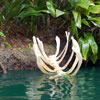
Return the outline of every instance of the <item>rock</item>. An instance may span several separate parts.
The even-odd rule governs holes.
[[[4,69],[8,70],[12,70],[27,69],[37,69],[36,59],[34,53],[33,49],[25,48],[2,48],[4,47],[0,48],[0,62],[4,67]],[[53,54],[55,51],[55,47],[53,45],[49,45],[45,44],[45,51],[47,54],[48,55]],[[2,70],[0,70],[1,71],[3,71],[3,70],[1,67]]]

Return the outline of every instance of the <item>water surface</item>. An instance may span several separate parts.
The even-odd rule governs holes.
[[[39,71],[33,71],[29,70],[25,71],[9,71],[9,73],[5,75],[1,74],[0,75],[0,100],[100,100],[100,69],[99,67],[95,68],[96,67],[93,67],[89,68],[81,68],[81,69],[78,73],[73,79],[69,80],[68,80],[65,78],[59,78],[58,80],[52,81],[48,80],[48,75],[45,75],[43,74]]]

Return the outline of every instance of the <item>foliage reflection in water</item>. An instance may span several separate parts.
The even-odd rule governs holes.
[[[87,69],[83,68],[85,69],[81,69],[76,77],[71,80],[69,80],[62,78],[57,79],[59,80],[52,81],[48,80],[47,76],[43,74],[39,71],[12,71],[10,72],[6,75],[0,75],[0,100],[100,100],[100,78],[99,80],[100,72],[100,68],[91,68]]]

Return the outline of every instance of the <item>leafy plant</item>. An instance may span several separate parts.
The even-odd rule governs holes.
[[[98,49],[97,43],[95,42],[94,37],[92,34],[93,34],[92,27],[100,27],[100,15],[99,17],[100,9],[100,2],[95,2],[92,0],[68,0],[68,3],[71,5],[66,9],[69,9],[69,16],[73,15],[74,16],[70,18],[71,22],[71,32],[75,34],[73,35],[75,35],[77,39],[79,39],[80,46],[82,51],[83,57],[84,60],[88,60],[88,58],[94,63],[95,63],[97,59]],[[90,28],[91,26],[91,30],[89,30]],[[91,33],[88,32],[91,31]],[[79,34],[80,33],[82,34]]]
[[[96,62],[98,50],[97,43],[95,42],[95,38],[97,34],[96,32],[100,33],[99,31],[94,31],[98,28],[100,28],[100,1],[98,0],[11,0],[10,2],[7,0],[2,0],[4,1],[3,5],[3,9],[0,15],[0,22],[4,21],[6,26],[8,21],[18,22],[16,21],[19,20],[23,22],[29,26],[27,30],[28,34],[29,32],[31,36],[32,35],[37,31],[40,26],[45,26],[46,29],[47,24],[47,20],[49,17],[49,21],[50,23],[55,22],[55,25],[59,31],[62,30],[67,30],[71,32],[72,33],[70,34],[75,36],[78,41],[79,39],[80,46],[82,51],[83,57],[84,60],[88,60],[88,58],[92,60],[93,64],[94,63]]]
[[[92,34],[88,33],[84,33],[84,39],[82,36],[79,40],[79,45],[80,45],[83,56],[83,59],[86,60],[87,60],[88,56],[92,61],[94,63],[95,63],[97,59],[98,47],[96,43]],[[92,55],[92,56],[91,57],[91,55]]]
[[[0,41],[1,43],[7,45],[8,47],[12,47],[11,46],[8,42],[4,41]],[[4,38],[6,37],[4,33],[0,32],[0,36]]]
[[[5,37],[4,33],[0,32],[0,36],[2,37]]]
[[[47,13],[50,13],[52,17],[56,18],[62,15],[67,14],[65,12],[55,8],[54,5],[53,1],[52,0],[48,0],[47,2],[46,0],[46,4],[48,11],[47,9]]]
[[[42,0],[41,1],[37,0],[36,2],[35,0],[33,5],[30,4],[30,2],[25,3],[23,6],[22,11],[18,16],[19,17],[23,20],[27,21],[26,20],[26,18],[29,18],[30,16],[30,21],[29,21],[31,32],[33,32],[33,30],[37,29],[38,21],[40,21],[41,20],[44,24],[46,22],[45,17],[46,19],[46,14],[50,14],[53,18],[56,18],[60,16],[65,14],[65,12],[55,8],[54,5],[53,0],[46,0],[42,1]]]
[[[21,6],[24,1],[25,0],[13,0],[10,2],[7,0],[3,0],[3,9],[0,15],[0,24],[2,20],[5,22],[6,25],[8,22],[8,21],[13,20],[15,20],[17,17],[21,9]]]

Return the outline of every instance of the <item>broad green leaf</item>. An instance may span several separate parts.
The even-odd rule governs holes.
[[[100,22],[100,17],[94,17],[88,16],[88,20],[90,20],[94,21],[99,20]]]
[[[85,61],[87,58],[87,56],[89,51],[89,47],[88,40],[81,38],[79,40],[79,45],[80,43],[81,47],[83,58]]]
[[[50,14],[49,10],[40,10],[40,12],[44,12],[45,13]]]
[[[73,34],[74,35],[75,35],[78,40],[78,31],[76,25],[75,26],[75,21],[73,20],[71,20],[71,31]]]
[[[66,13],[60,10],[56,9],[56,17],[58,17],[65,14]]]
[[[82,19],[82,23],[87,26],[90,27],[90,26],[87,20],[86,19]]]
[[[95,26],[100,27],[100,17],[92,17],[88,16],[88,20],[90,20]]]
[[[41,11],[37,11],[32,8],[28,8],[27,10],[21,13],[20,13],[18,17],[21,17],[22,18],[34,15],[35,16],[39,16],[43,15],[39,12]]]
[[[76,0],[76,5],[81,7],[85,9],[89,9],[88,8],[90,4],[89,0]]]
[[[90,6],[89,9],[90,12],[96,14],[100,14],[100,5],[93,5],[95,6]]]
[[[75,24],[80,30],[81,28],[81,14],[80,13],[76,11],[72,11],[73,13],[73,15],[75,20]]]
[[[50,0],[46,2],[47,8],[52,16],[53,17],[54,17],[55,19],[56,15],[55,9],[53,5],[53,1],[51,0]]]
[[[91,35],[93,34],[88,33],[84,33],[84,39],[81,37],[79,40],[79,45],[82,51],[83,59],[86,60],[89,52],[90,46],[92,51],[91,55],[89,53],[89,56],[95,55],[94,56],[96,57],[98,52],[98,47],[95,41],[93,36]],[[94,60],[93,64],[95,62],[97,58],[93,58],[94,59],[91,58],[91,60],[95,59]],[[92,53],[93,53],[93,54],[92,55]]]
[[[87,57],[89,50],[89,45],[87,40],[84,40],[84,43],[82,45],[82,49],[83,59],[86,60],[87,58]]]
[[[91,21],[95,26],[100,28],[100,24],[98,24],[98,22]]]
[[[87,39],[90,46],[94,55],[96,55],[98,52],[98,47],[95,41],[93,36],[91,35],[93,34],[87,33],[85,34],[84,35],[86,39]]]
[[[89,16],[90,14],[89,10],[87,9],[83,9],[83,11],[81,13],[86,16]]]
[[[89,52],[89,57],[90,59],[93,63],[94,65],[96,62],[98,57],[96,56],[98,55],[94,55],[90,53]]]
[[[3,34],[5,33],[0,32],[0,36],[3,37],[7,37]]]
[[[95,41],[94,40],[91,44],[92,51],[95,56],[98,52],[98,47]]]

